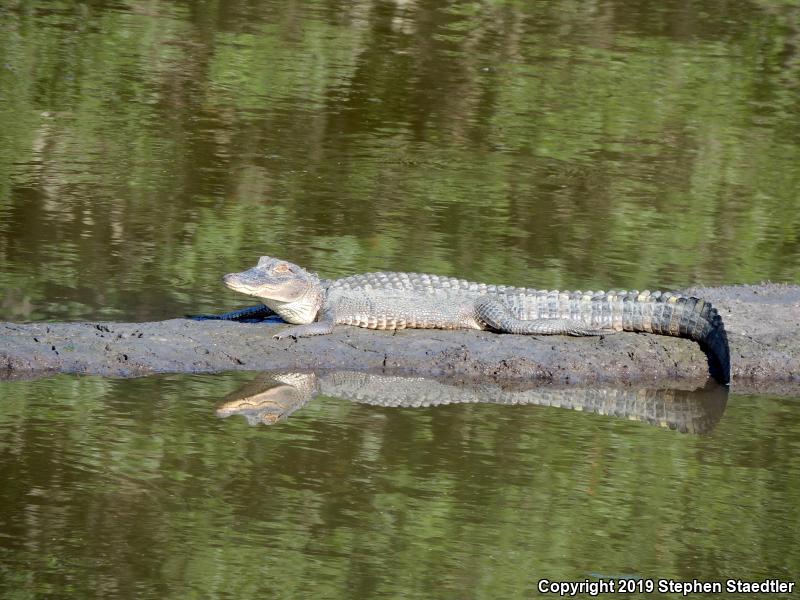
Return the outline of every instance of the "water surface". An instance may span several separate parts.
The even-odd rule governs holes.
[[[221,287],[221,274],[244,269],[263,253],[283,257],[331,277],[378,269],[427,271],[491,282],[560,289],[661,288],[800,279],[800,4],[784,0],[715,3],[669,0],[443,2],[432,0],[324,2],[10,0],[0,4],[0,320],[145,320],[245,306],[249,301]],[[798,577],[800,413],[795,399],[732,395],[716,427],[703,436],[558,408],[473,404],[411,409],[379,408],[321,396],[273,427],[249,427],[243,418],[216,419],[213,406],[252,376],[235,374],[118,380],[69,376],[0,385],[0,596],[11,598],[76,597],[194,598],[299,597],[531,598],[540,577],[579,580],[599,574],[693,579]]]
[[[3,384],[0,415],[0,595],[10,598],[106,596],[148,598],[226,597],[465,598],[535,598],[538,579],[581,580],[596,574],[699,579],[797,577],[800,557],[794,534],[800,503],[800,472],[797,461],[800,415],[795,399],[731,395],[719,424],[707,435],[692,435],[618,418],[534,405],[458,404],[426,408],[384,408],[322,396],[274,426],[249,426],[243,417],[216,418],[215,404],[253,378],[248,372],[223,375],[167,376],[127,380],[67,376]]]
[[[220,286],[220,275],[244,268],[264,253],[290,259],[330,277],[366,270],[416,270],[542,288],[679,288],[687,285],[800,280],[800,5],[782,0],[724,3],[711,9],[701,2],[649,1],[451,3],[420,1],[376,2],[13,2],[0,8],[0,285],[3,289],[2,319],[153,319],[247,303]]]

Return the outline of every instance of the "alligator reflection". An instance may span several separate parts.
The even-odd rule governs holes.
[[[244,387],[225,397],[216,410],[217,416],[223,418],[233,415],[243,415],[251,425],[275,423],[286,418],[319,394],[341,398],[356,402],[384,407],[412,408],[462,403],[483,403],[551,406],[634,420],[686,433],[705,434],[713,430],[726,408],[728,388],[710,381],[705,387],[692,389],[625,387],[559,387],[544,385],[482,383],[478,384],[413,377],[382,375],[349,371],[321,373],[278,372],[261,374]]]

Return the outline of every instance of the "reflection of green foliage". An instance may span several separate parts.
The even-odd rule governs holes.
[[[172,376],[132,380],[68,377],[3,384],[0,411],[0,593],[3,597],[90,596],[102,590],[117,597],[451,597],[530,598],[540,577],[581,580],[593,573],[710,580],[728,577],[791,579],[800,567],[800,551],[790,535],[800,503],[800,476],[793,452],[800,430],[795,401],[733,396],[718,428],[709,437],[692,437],[638,423],[553,408],[467,405],[422,409],[383,409],[320,397],[276,427],[248,427],[242,418],[215,419],[212,404],[252,376],[239,373],[222,376]]]
[[[764,0],[705,11],[690,3],[624,5],[568,2],[358,3],[333,9],[328,3],[150,3],[109,8],[72,2],[22,3],[0,14],[0,132],[0,200],[1,314],[8,318],[94,317],[144,319],[231,306],[240,300],[219,286],[219,276],[267,253],[295,259],[330,276],[371,269],[423,270],[540,287],[678,287],[694,284],[800,279],[800,130],[797,4]]]
[[[305,111],[324,111],[326,94],[338,86],[346,86],[355,69],[355,57],[351,49],[358,46],[358,29],[332,26],[320,21],[309,20],[303,27],[300,39],[295,39],[280,26],[266,25],[256,33],[220,33],[216,39],[217,48],[209,72],[209,82],[216,102],[245,110],[263,110],[266,105],[294,103]]]

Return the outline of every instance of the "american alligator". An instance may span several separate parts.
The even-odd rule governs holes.
[[[689,338],[700,343],[711,356],[712,375],[722,383],[730,382],[730,365],[728,341],[721,317],[708,301],[669,292],[610,291],[562,292],[480,283],[437,275],[396,272],[379,272],[356,275],[328,281],[288,261],[263,256],[252,269],[223,276],[228,288],[260,298],[264,304],[223,315],[217,318],[238,319],[275,314],[294,326],[277,333],[275,338],[300,337],[329,334],[339,324],[384,330],[415,328],[488,330],[500,333],[544,335],[555,334],[582,336],[602,335],[623,331],[643,332]]]
[[[537,405],[563,408],[638,421],[687,433],[701,434],[710,432],[720,419],[727,403],[728,389],[713,382],[700,389],[653,389],[630,387],[560,387],[545,385],[504,385],[482,382],[475,385],[467,382],[344,371],[318,373],[292,372],[265,373],[226,397],[216,409],[217,416],[223,418],[233,415],[243,415],[251,425],[272,424],[285,419],[319,394],[387,408],[415,408],[467,403],[488,403],[510,405]]]

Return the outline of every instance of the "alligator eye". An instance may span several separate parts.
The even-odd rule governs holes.
[[[285,273],[290,272],[290,269],[288,265],[284,263],[282,263],[274,267],[273,271],[277,273]]]

